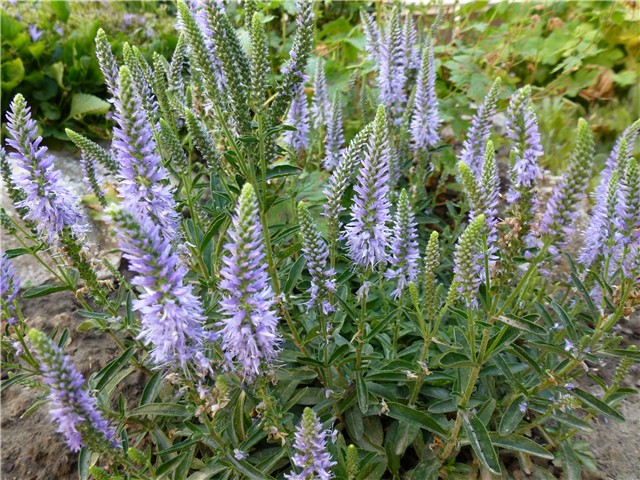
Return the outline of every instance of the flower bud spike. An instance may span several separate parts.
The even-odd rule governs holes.
[[[344,137],[342,115],[342,109],[338,95],[337,93],[331,108],[331,112],[326,127],[325,156],[323,160],[323,165],[327,171],[331,171],[337,166],[340,156],[343,151],[341,147],[344,143]]]
[[[490,136],[493,123],[493,117],[495,113],[498,99],[501,89],[501,79],[498,77],[494,82],[484,101],[478,108],[472,119],[467,135],[463,143],[462,151],[460,157],[460,161],[466,163],[478,179],[481,175],[483,164],[483,157],[485,145]]]
[[[417,227],[406,190],[403,189],[399,197],[391,243],[390,267],[385,274],[386,279],[396,279],[396,287],[392,294],[395,299],[399,299],[408,283],[416,281],[418,274],[418,265],[419,255],[417,239]]]
[[[326,244],[322,238],[314,222],[308,209],[302,201],[298,205],[298,213],[302,243],[302,248],[306,261],[306,265],[311,275],[311,298],[307,305],[310,308],[317,305],[326,315],[336,310],[330,301],[330,295],[336,291],[335,278],[335,271],[328,265],[329,252]]]
[[[478,304],[477,296],[478,290],[483,274],[483,267],[482,263],[478,261],[481,251],[480,244],[482,234],[486,227],[484,214],[480,214],[470,223],[462,234],[457,243],[454,256],[454,283],[456,287],[457,296],[463,299],[468,308],[477,308]]]

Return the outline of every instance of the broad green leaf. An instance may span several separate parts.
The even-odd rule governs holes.
[[[122,368],[128,361],[135,352],[135,347],[132,346],[123,352],[120,357],[116,359],[111,362],[98,373],[95,378],[96,384],[95,390],[100,390],[108,383],[112,376],[122,369]]]
[[[523,395],[517,395],[512,401],[506,410],[500,421],[499,430],[500,435],[508,435],[514,430],[523,418],[526,411],[526,408],[521,409],[521,407],[526,401],[526,397]]]
[[[1,76],[1,86],[3,90],[10,91],[17,87],[23,80],[25,76],[25,69],[22,61],[20,57],[16,57],[11,60],[8,60],[2,63],[0,70]]]
[[[192,412],[186,407],[182,405],[162,403],[151,403],[139,406],[133,409],[128,413],[128,417],[147,415],[156,416],[160,416],[179,417],[188,418],[192,416]]]
[[[501,468],[498,456],[492,443],[489,435],[484,425],[473,413],[464,411],[458,411],[462,419],[462,424],[466,432],[473,450],[481,464],[491,472],[498,475],[501,475]]]
[[[568,442],[561,442],[560,447],[562,455],[563,469],[567,480],[582,480],[582,469],[580,462],[575,453]]]
[[[187,452],[183,452],[182,454],[176,456],[168,461],[164,463],[156,469],[156,477],[161,478],[165,477],[176,469],[182,461],[187,454]]]
[[[511,435],[503,436],[492,432],[490,434],[490,438],[493,445],[502,448],[513,451],[526,453],[527,454],[551,460],[555,457],[553,454],[532,440],[526,437],[518,435]]]
[[[500,316],[496,319],[507,325],[514,327],[518,329],[535,335],[546,336],[548,332],[547,330],[531,321],[523,318],[516,318],[512,316]]]
[[[428,459],[430,460],[425,460],[419,463],[411,473],[411,480],[437,480],[440,478],[439,471],[442,465],[437,459]]]
[[[436,419],[427,412],[419,411],[414,408],[395,402],[387,402],[388,409],[387,416],[395,419],[404,421],[418,426],[431,432],[444,436],[448,434],[445,428],[440,425]]]
[[[70,290],[68,286],[52,285],[47,284],[36,287],[32,287],[21,294],[22,298],[35,298],[44,296],[61,291]]]
[[[290,293],[295,285],[306,263],[306,259],[304,255],[300,255],[300,256],[291,268],[284,289],[284,293]]]
[[[577,388],[572,391],[573,395],[580,399],[583,403],[599,412],[601,414],[607,417],[618,420],[624,421],[624,417],[618,412],[601,400],[597,398],[591,394],[583,390]]]
[[[53,12],[59,20],[60,19],[63,23],[67,22],[71,12],[71,8],[67,0],[50,0],[49,4]]]
[[[154,402],[160,391],[162,387],[163,383],[163,377],[160,372],[156,372],[149,380],[146,385],[143,391],[142,395],[140,399],[140,405],[145,405]]]
[[[68,118],[78,118],[90,114],[104,114],[110,109],[111,104],[93,95],[81,93],[76,93],[72,95],[71,106],[71,110]]]

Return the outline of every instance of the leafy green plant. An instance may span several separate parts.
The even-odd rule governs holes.
[[[192,6],[178,2],[179,41],[169,62],[157,54],[150,64],[137,48],[125,45],[116,57],[104,31],[97,32],[97,56],[114,108],[113,144],[109,152],[71,129],[67,133],[82,152],[84,169],[131,275],[125,276],[109,261],[91,261],[83,239],[88,225],[41,143],[25,97],[16,94],[7,113],[9,158],[2,152],[2,175],[18,216],[0,212],[3,229],[22,245],[4,253],[0,267],[6,378],[2,385],[41,389],[52,404],[51,415],[70,448],[78,451],[81,479],[242,478],[438,479],[501,475],[516,466],[525,473],[543,474],[552,460],[574,479],[593,462],[574,436],[598,416],[620,422],[619,402],[636,391],[620,384],[639,355],[636,348],[622,348],[614,325],[638,306],[640,173],[632,152],[640,131],[640,119],[626,128],[604,163],[589,226],[581,233],[577,220],[594,172],[595,139],[587,120],[580,119],[571,136],[571,151],[548,199],[543,197],[542,139],[531,85],[516,89],[503,113],[503,83],[499,77],[486,86],[457,152],[443,144],[442,120],[458,116],[438,95],[437,34],[441,17],[422,29],[398,6],[377,13],[359,12],[366,40],[343,104],[339,95],[330,101],[321,60],[315,58],[313,80],[307,84],[314,34],[314,4],[299,0],[288,59],[276,75],[269,54],[268,18],[255,1],[228,13],[215,0]],[[44,333],[31,328],[21,311],[19,284],[10,259],[30,254],[50,271],[57,283],[24,290],[21,301],[65,290],[75,294],[85,321],[77,330],[99,332],[119,347],[119,355],[88,378],[87,386],[64,353],[71,331]],[[136,372],[147,382],[139,398],[127,398],[117,387]],[[605,358],[618,362],[615,377],[609,383],[588,366]],[[118,196],[106,196],[96,165],[101,163]],[[341,114],[345,105],[359,112],[345,136]],[[249,39],[246,49],[231,20],[241,15]],[[446,156],[452,158],[460,183],[448,184]],[[494,131],[494,118],[504,114],[506,138]],[[508,158],[498,156],[494,141],[508,146]],[[114,277],[105,283],[97,273],[103,267]],[[584,238],[577,252],[571,244]]]

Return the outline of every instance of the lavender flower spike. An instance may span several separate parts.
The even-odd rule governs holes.
[[[296,131],[286,131],[283,137],[283,141],[292,148],[298,154],[309,148],[309,138],[310,126],[308,104],[307,97],[302,83],[298,88],[298,92],[293,97],[287,116],[285,123],[296,128]]]
[[[482,277],[482,262],[478,261],[480,250],[479,242],[483,231],[485,227],[485,219],[483,214],[480,214],[469,224],[459,239],[455,249],[454,276],[452,287],[455,285],[455,290],[458,296],[462,298],[468,308],[477,308],[478,304],[477,297],[477,293]]]
[[[619,201],[616,210],[616,216],[621,219],[620,235],[618,240],[619,244],[618,247],[621,252],[619,260],[622,264],[624,275],[628,278],[634,278],[634,274],[636,275],[640,274],[640,170],[637,162],[633,157],[628,161],[624,176],[620,183],[620,192]]]
[[[460,160],[467,164],[477,178],[481,176],[483,161],[484,147],[490,135],[499,94],[501,86],[501,79],[497,78],[486,96],[484,101],[478,108],[476,113],[473,117],[467,136],[463,143],[463,147]]]
[[[116,117],[117,125],[113,131],[114,139],[113,143],[116,153],[121,180],[118,191],[124,209],[134,213],[135,217],[145,218],[149,216],[156,223],[162,226],[162,234],[168,238],[175,238],[178,230],[178,218],[175,201],[173,197],[173,188],[168,181],[170,176],[162,163],[152,129],[129,69],[125,66],[121,68],[119,76],[119,96],[116,100]]]
[[[324,429],[315,412],[311,408],[305,407],[300,424],[296,428],[294,447],[296,452],[293,456],[292,460],[295,467],[302,470],[297,473],[293,470],[290,474],[285,474],[285,478],[291,480],[328,480],[334,477],[330,469],[336,465],[327,449],[327,441],[331,436],[331,431]]]
[[[389,242],[390,232],[388,225],[390,218],[390,205],[388,197],[390,186],[389,167],[390,151],[385,107],[381,105],[378,109],[374,124],[373,131],[369,139],[368,148],[364,156],[358,178],[358,183],[354,188],[356,195],[351,211],[351,221],[345,228],[347,242],[352,260],[360,266],[372,268],[378,264],[385,265],[389,259],[386,250]]]
[[[13,181],[17,188],[22,190],[27,197],[15,204],[18,209],[25,208],[27,212],[23,219],[33,222],[39,235],[45,235],[50,243],[57,243],[60,234],[66,227],[78,236],[86,231],[86,224],[83,217],[79,212],[71,195],[60,179],[60,172],[53,166],[54,156],[46,154],[48,148],[40,146],[43,137],[38,136],[36,122],[31,118],[30,109],[21,93],[14,97],[7,115],[7,129],[10,137],[6,143],[16,150],[8,155],[16,164],[13,176]]]
[[[618,193],[619,187],[619,174],[615,169],[610,176],[607,192],[607,196],[604,202],[599,201],[595,206],[593,210],[593,215],[590,222],[584,233],[585,244],[584,248],[578,257],[579,262],[586,266],[590,265],[600,256],[605,257],[613,253],[613,249],[615,241],[616,232],[622,225],[621,219],[618,218],[617,212],[620,206]],[[609,272],[604,272],[606,276]]]
[[[302,201],[298,205],[298,212],[302,241],[302,249],[307,263],[307,267],[311,275],[311,297],[307,307],[311,308],[318,303],[325,315],[335,311],[330,299],[330,295],[336,291],[335,278],[335,273],[333,269],[328,266],[329,251],[326,244],[321,237],[320,233],[314,223],[309,211]]]
[[[319,56],[317,63],[314,79],[314,94],[312,100],[311,113],[311,117],[313,121],[313,127],[316,129],[322,128],[323,126],[327,125],[331,117],[331,105],[327,91],[327,87],[325,73],[324,60]]]
[[[82,388],[84,381],[81,375],[71,362],[70,358],[42,332],[32,329],[27,333],[33,347],[35,356],[40,363],[40,367],[44,382],[49,389],[48,397],[53,407],[50,411],[51,417],[58,425],[58,432],[63,434],[70,449],[75,452],[79,451],[82,446],[86,444],[97,450],[108,445],[117,446],[114,429],[106,422],[97,408],[97,401]]]
[[[0,258],[0,306],[3,316],[3,320],[7,320],[9,324],[13,325],[15,322],[15,317],[13,317],[13,312],[15,309],[14,301],[19,293],[20,281],[7,255],[3,254]]]
[[[423,54],[422,61],[418,75],[415,95],[413,116],[411,121],[410,130],[414,150],[425,150],[429,147],[435,146],[440,141],[439,132],[439,128],[441,121],[438,109],[438,101],[435,89],[436,73],[434,63],[434,56],[432,40],[433,39],[429,38]]]
[[[538,126],[537,118],[530,99],[531,87],[525,86],[517,91],[512,97],[507,112],[507,120],[506,125],[507,135],[513,142],[513,158],[511,166],[511,185],[507,198],[508,202],[512,203],[521,199],[529,204],[532,200],[531,189],[542,176],[542,170],[538,164],[538,158],[544,154],[541,143],[541,138]]]
[[[578,123],[577,139],[566,171],[552,193],[539,226],[540,233],[551,236],[552,242],[549,251],[552,255],[558,254],[556,246],[564,246],[574,232],[573,225],[574,220],[577,215],[577,205],[585,198],[593,162],[594,148],[594,140],[590,129],[585,119],[580,119]]]
[[[130,269],[137,274],[131,282],[142,291],[138,299],[133,301],[133,308],[141,313],[141,330],[138,337],[147,345],[151,345],[151,360],[158,368],[179,369],[185,370],[190,364],[202,376],[209,368],[203,354],[205,344],[211,338],[204,330],[204,314],[200,299],[193,294],[191,286],[186,283],[185,278],[188,272],[179,257],[171,248],[171,239],[162,235],[162,226],[153,222],[148,217],[136,218],[121,210],[111,212],[119,234],[119,243],[124,256],[130,263]]]
[[[419,255],[417,239],[417,227],[406,190],[404,188],[400,195],[396,214],[391,245],[391,251],[392,255],[390,259],[391,266],[385,274],[386,278],[397,280],[396,288],[392,293],[394,298],[398,299],[410,282],[415,282],[418,275],[418,267]]]
[[[342,111],[338,95],[337,94],[332,105],[331,115],[330,115],[326,126],[325,157],[323,160],[323,165],[328,171],[332,171],[338,164],[343,151],[341,148],[345,141],[344,136],[342,118]]]
[[[220,274],[223,278],[219,285],[224,295],[220,305],[224,318],[221,323],[222,348],[227,363],[226,369],[239,372],[244,379],[250,382],[265,371],[260,369],[262,361],[270,366],[277,356],[281,339],[278,329],[278,318],[274,310],[275,299],[274,293],[269,283],[260,221],[258,217],[258,205],[254,190],[248,182],[243,188],[236,210],[230,235],[232,241],[224,247],[230,253],[222,259],[223,265]]]

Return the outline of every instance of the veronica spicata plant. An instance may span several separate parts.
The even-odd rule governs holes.
[[[1,177],[14,209],[0,212],[1,228],[20,245],[1,254],[3,387],[38,389],[64,442],[79,453],[79,478],[138,479],[428,479],[505,475],[516,469],[543,476],[552,463],[575,476],[590,457],[573,438],[596,416],[621,422],[620,403],[634,391],[621,384],[639,351],[621,345],[615,326],[638,307],[640,180],[634,145],[640,122],[631,125],[610,153],[590,210],[587,193],[596,168],[594,141],[587,120],[579,120],[565,171],[557,182],[543,178],[541,132],[530,87],[524,85],[507,100],[498,79],[478,106],[466,136],[443,145],[442,120],[457,115],[438,100],[437,18],[431,25],[399,6],[361,13],[367,59],[350,66],[355,72],[347,92],[327,82],[325,56],[311,72],[316,7],[308,0],[298,0],[285,54],[270,59],[272,17],[253,0],[227,14],[221,1],[177,1],[178,42],[172,58],[146,57],[134,45],[112,50],[105,32],[98,31],[96,51],[115,110],[111,148],[105,148],[74,132],[66,132],[79,149],[92,205],[101,212],[92,219],[66,188],[43,144],[24,98],[16,95],[6,116],[8,136],[1,153]],[[55,324],[32,330],[22,308],[31,297],[73,294],[83,321],[77,331],[61,330]],[[65,352],[70,336],[77,346],[89,330],[118,353],[83,379]],[[104,224],[116,239],[119,263],[92,257],[84,235]],[[437,166],[442,148],[454,148],[460,181],[442,209],[442,186],[455,181]],[[31,255],[52,277],[48,285],[29,286],[14,259]],[[618,366],[611,381],[590,366],[604,359]],[[492,128],[496,112],[506,112],[506,138]],[[126,389],[130,382],[142,382],[140,389]]]

